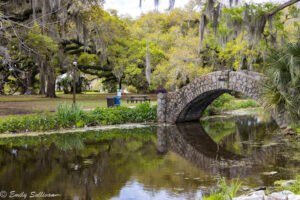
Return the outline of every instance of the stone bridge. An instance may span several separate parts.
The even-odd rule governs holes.
[[[234,71],[227,70],[223,71],[218,71],[207,74],[196,79],[192,82],[178,91],[166,94],[158,93],[157,110],[158,122],[167,123],[176,123],[194,121],[199,120],[207,106],[211,104],[216,98],[225,93],[229,93],[233,91],[239,92],[260,103],[263,107],[267,107],[261,97],[261,89],[260,82],[263,78],[263,74],[244,70],[242,71]],[[284,118],[284,110],[279,108],[274,111],[270,111],[273,118],[281,128],[285,128],[288,124]]]

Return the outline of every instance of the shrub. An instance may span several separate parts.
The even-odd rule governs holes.
[[[121,106],[119,107],[102,108],[98,108],[93,111],[92,112],[91,114],[94,119],[93,120],[97,121],[98,124],[118,124],[128,122],[134,122],[134,120],[132,117],[132,109],[125,107]]]
[[[65,103],[58,105],[58,106],[56,114],[57,120],[61,128],[62,127],[70,127],[74,125],[78,122],[83,118],[84,118],[84,113],[80,107],[76,104],[73,106],[66,103]]]
[[[136,108],[120,107],[101,108],[97,108],[94,110],[89,112],[85,112],[78,106],[72,106],[65,103],[60,105],[59,105],[55,114],[37,115],[25,116],[19,117],[21,116],[12,117],[6,120],[0,121],[0,133],[9,132],[33,131],[44,130],[50,130],[57,129],[62,127],[67,128],[75,126],[78,127],[84,127],[85,125],[114,124],[118,124],[132,122],[139,122],[156,121],[156,106],[152,106],[148,103],[139,104]]]
[[[260,107],[261,105],[257,102],[253,100],[249,99],[244,101],[234,101],[235,98],[232,96],[228,94],[223,94],[209,105],[205,111],[204,114],[204,116],[212,115],[218,113],[222,111],[228,110],[232,110],[245,108],[256,107]]]
[[[137,93],[137,91],[136,87],[135,87],[131,85],[130,85],[127,87],[127,91],[130,93]]]
[[[139,104],[134,110],[135,116],[135,120],[136,122],[151,121],[156,120],[157,114],[156,112],[157,108],[156,106],[152,106],[148,103],[141,103],[143,104]]]
[[[156,119],[156,106],[152,106],[148,103],[143,103],[141,104],[140,104],[135,108],[122,107],[122,106],[118,107],[102,108],[98,108],[93,111],[91,115],[94,116],[94,120],[95,120],[100,124],[117,124],[129,122],[138,122],[151,121],[155,121]]]
[[[221,111],[224,107],[225,104],[230,105],[230,101],[231,103],[233,99],[234,101],[234,97],[229,94],[226,93],[222,95],[213,101],[207,108],[204,113],[204,115],[212,115],[216,113]]]
[[[58,126],[57,121],[55,116],[51,114],[47,114],[45,115],[40,115],[20,116],[22,117],[18,116],[11,117],[6,120],[2,121],[0,124],[0,131],[1,133],[6,132],[11,132],[26,131],[49,130],[58,128]]]
[[[226,93],[224,94],[219,97],[214,101],[213,101],[211,105],[214,107],[218,108],[223,106],[225,103],[229,103],[231,101],[235,99],[234,97],[229,94]]]

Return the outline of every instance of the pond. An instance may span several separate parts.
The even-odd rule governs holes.
[[[145,128],[125,129],[115,129],[107,131],[91,131],[73,134],[60,134],[37,137],[25,137],[0,139],[0,189],[9,195],[12,191],[18,195],[15,199],[32,192],[61,195],[50,199],[144,199],[199,199],[203,194],[207,194],[210,188],[216,185],[217,181],[222,177],[230,180],[238,178],[246,187],[273,186],[274,180],[294,178],[300,171],[300,147],[299,142],[292,142],[278,135],[278,127],[268,116],[261,114],[234,117],[215,117],[196,123],[186,123],[175,126],[153,126]]]

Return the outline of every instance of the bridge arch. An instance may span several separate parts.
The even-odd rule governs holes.
[[[199,120],[207,106],[211,104],[214,100],[224,93],[228,93],[232,91],[239,92],[258,102],[265,107],[265,103],[261,97],[261,89],[260,84],[264,74],[244,70],[242,71],[234,71],[226,70],[224,71],[218,71],[207,74],[196,79],[192,82],[179,90],[178,91],[166,94],[158,94],[157,108],[158,122],[177,123],[195,121]],[[271,114],[274,119],[281,128],[285,128],[287,124],[284,119],[284,114],[283,110],[277,109],[278,110],[271,113]]]

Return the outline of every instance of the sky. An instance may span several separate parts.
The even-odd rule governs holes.
[[[128,15],[134,18],[137,18],[142,13],[146,13],[154,10],[154,0],[143,0],[143,4],[142,8],[139,8],[139,0],[105,0],[104,8],[107,10],[108,9],[115,9],[117,10],[119,15]],[[159,9],[159,11],[163,11],[168,8],[169,2],[169,0],[160,0]],[[186,4],[190,1],[188,0],[176,0],[175,3],[175,7],[178,8],[183,8],[185,4]],[[266,2],[277,2],[280,0],[246,0],[244,1],[251,2],[259,3]]]

